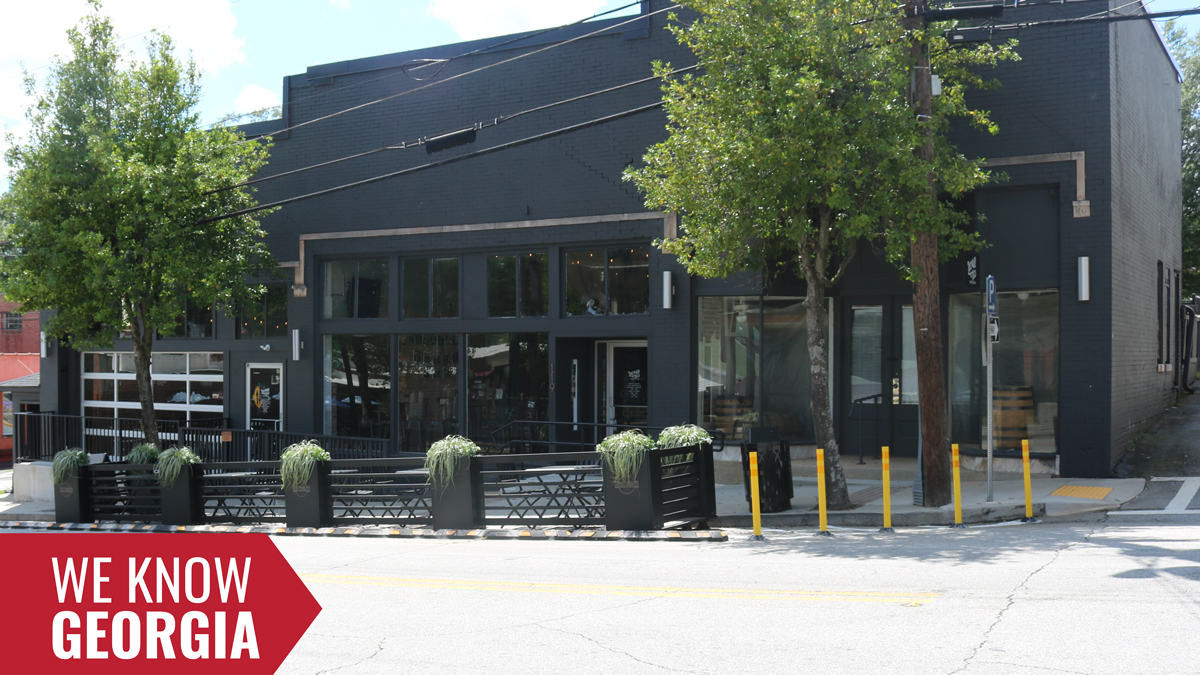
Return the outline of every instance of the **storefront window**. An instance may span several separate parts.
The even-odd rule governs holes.
[[[351,437],[388,438],[391,434],[391,337],[386,335],[336,335],[324,337],[324,428],[326,434]]]
[[[385,259],[329,261],[325,266],[325,291],[323,317],[327,319],[364,318],[387,318],[388,311],[389,261]]]
[[[1058,290],[1051,289],[999,293],[998,297],[999,341],[993,345],[993,407],[995,447],[999,449],[1021,449],[1021,440],[1028,439],[1033,452],[1056,452],[1058,417]],[[986,371],[984,365],[980,295],[972,293],[952,296],[950,303],[950,374],[953,439],[965,447],[984,448],[986,444]]]
[[[224,417],[224,354],[219,352],[177,353],[154,352],[151,358],[151,374],[156,418],[160,420],[187,421],[214,419]],[[141,414],[137,383],[133,371],[133,353],[89,352],[82,355],[84,366],[82,381],[84,415],[93,418],[140,418]]]
[[[468,436],[474,439],[486,439],[494,431],[512,422],[520,420],[547,420],[549,399],[549,360],[548,337],[546,333],[526,334],[477,334],[468,336],[468,376],[469,380],[468,415]],[[544,430],[530,428],[544,434]]]
[[[784,437],[794,441],[812,439],[813,429],[810,402],[810,364],[807,348],[806,316],[802,298],[767,297],[762,303],[757,296],[744,297],[703,297],[699,299],[698,344],[699,367],[698,404],[702,426],[723,431],[731,439],[743,438],[746,428],[757,426],[776,426]]]
[[[400,406],[401,429],[399,433],[401,451],[425,452],[430,444],[447,436],[458,433],[458,411],[459,335],[429,335],[398,335],[397,358],[398,362],[396,390]]]
[[[452,318],[458,316],[459,288],[459,258],[417,258],[404,260],[402,264],[403,298],[402,310],[404,319],[439,318]]]
[[[238,338],[254,338],[285,337],[287,333],[287,292],[285,287],[268,287],[260,300],[252,304],[240,313]]]
[[[649,249],[645,247],[615,247],[615,248],[568,252],[565,259],[566,273],[566,314],[571,315],[640,314],[649,312]]]

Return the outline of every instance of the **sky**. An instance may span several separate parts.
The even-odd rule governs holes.
[[[202,83],[201,122],[207,125],[231,113],[245,113],[279,104],[283,76],[304,72],[309,66],[561,25],[628,4],[633,0],[104,0],[104,10],[111,18],[124,47],[136,55],[145,53],[144,42],[152,29],[169,34],[182,52],[191,54],[204,73]],[[86,0],[1,0],[0,13],[9,28],[0,42],[0,126],[19,139],[26,129],[24,111],[33,100],[22,91],[22,67],[42,84],[53,56],[68,54],[66,31],[88,12]],[[0,160],[0,193],[7,189],[8,167]],[[637,12],[636,6],[608,16]],[[8,146],[0,133],[0,153]]]
[[[561,25],[628,4],[633,0],[105,0],[104,7],[125,47],[135,54],[144,53],[144,41],[152,29],[168,33],[183,52],[189,52],[204,72],[201,122],[208,125],[231,113],[244,113],[279,104],[283,76],[305,72],[308,66]],[[40,82],[44,81],[52,57],[68,53],[65,32],[87,13],[87,0],[0,0],[0,14],[9,28],[0,42],[0,127],[20,139],[26,128],[24,112],[32,100],[23,92],[21,72],[25,68]],[[1200,6],[1200,0],[1147,0],[1148,10],[1154,12]],[[0,160],[0,193],[7,189],[8,167]],[[1192,34],[1200,29],[1200,16],[1182,20]],[[8,146],[0,133],[0,153]],[[632,7],[612,16],[637,11]]]

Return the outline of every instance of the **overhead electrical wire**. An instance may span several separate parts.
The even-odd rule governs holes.
[[[499,66],[542,53],[565,45],[610,31],[615,28],[642,20],[660,13],[678,8],[679,4],[674,4],[592,32],[545,46],[541,48],[457,74],[394,94],[360,104],[338,111],[279,129],[256,137],[269,137],[320,122],[421,91]],[[224,147],[247,143],[255,139],[246,139]]]
[[[413,140],[384,146],[374,149],[294,169],[207,191],[203,194],[211,194],[256,184],[325,167],[391,150],[400,150],[423,146],[431,139],[440,138],[470,130],[476,131],[492,127],[519,117],[616,91],[660,79],[657,75],[637,80],[580,95],[479,122],[467,127],[461,127],[453,131],[427,135]],[[674,75],[698,69],[699,64],[670,71],[669,75]]]
[[[661,100],[653,103],[595,119],[512,141],[462,155],[424,164],[321,190],[201,220],[196,224],[204,224],[245,215],[386,180],[393,178],[489,155],[497,152],[522,146],[629,117],[660,108],[664,104]]]

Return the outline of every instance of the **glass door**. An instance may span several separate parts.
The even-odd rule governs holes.
[[[648,353],[646,341],[598,342],[597,357],[597,400],[601,408],[599,416],[609,425],[607,434],[615,433],[619,426],[644,427],[648,421]]]
[[[906,297],[894,298],[850,298],[842,319],[843,378],[841,410],[842,453],[878,457],[880,446],[888,445],[894,455],[915,455],[917,440],[917,406],[918,398],[915,339],[911,300]]]
[[[254,430],[281,430],[283,402],[282,364],[247,364],[247,414],[248,428]]]

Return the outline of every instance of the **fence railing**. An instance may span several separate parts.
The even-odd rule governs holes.
[[[232,462],[278,461],[283,451],[289,446],[305,440],[313,440],[329,453],[333,459],[351,459],[384,458],[388,456],[389,440],[379,438],[356,438],[264,430],[201,429],[190,427],[180,430],[180,443],[187,446],[207,461]]]
[[[144,426],[140,419],[71,416],[48,413],[15,413],[14,418],[14,456],[17,461],[51,461],[55,453],[66,448],[82,448],[90,454],[104,454],[119,461],[134,447],[145,442]],[[157,423],[160,440],[165,445],[174,444],[179,440],[180,422],[163,420]]]
[[[55,490],[57,519],[64,522],[91,522],[95,520],[135,520],[173,524],[285,522],[289,527],[322,527],[338,525],[430,524],[439,529],[468,529],[492,526],[602,526],[612,529],[650,530],[704,521],[715,516],[715,489],[710,445],[647,452],[633,480],[616,480],[597,452],[479,455],[462,461],[452,480],[444,485],[432,485],[422,457],[347,458],[318,463],[308,482],[284,489],[278,460],[210,461],[188,467],[172,485],[158,485],[151,465],[88,465]]]

